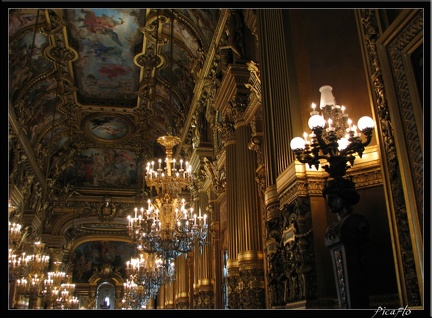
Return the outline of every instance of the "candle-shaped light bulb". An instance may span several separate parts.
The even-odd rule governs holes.
[[[345,108],[345,107],[343,104],[341,107],[342,114],[344,114]]]

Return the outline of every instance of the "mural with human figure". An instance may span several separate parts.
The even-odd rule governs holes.
[[[126,278],[126,274],[125,263],[135,255],[136,251],[136,247],[126,242],[110,241],[93,241],[81,244],[74,250],[74,263],[72,281],[74,283],[88,282],[89,278],[96,272],[100,271],[104,265],[110,264],[114,270],[118,271],[122,276]]]
[[[134,152],[123,149],[90,148],[84,150],[74,158],[74,165],[65,170],[65,180],[77,187],[120,188],[136,189],[138,185],[139,175],[141,175],[141,161]]]

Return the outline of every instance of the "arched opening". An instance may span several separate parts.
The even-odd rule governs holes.
[[[114,285],[108,282],[103,282],[98,286],[96,296],[96,309],[100,310],[101,309],[115,309],[115,289]]]

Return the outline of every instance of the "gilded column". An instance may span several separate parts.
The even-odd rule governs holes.
[[[201,276],[201,268],[200,264],[202,263],[200,249],[201,251],[201,247],[196,245],[193,252],[193,266],[191,269],[193,270],[193,301],[194,303],[192,308],[196,309],[201,308],[201,304],[199,280]],[[194,209],[198,215],[199,214],[200,208],[200,200],[198,186],[194,194]]]
[[[255,172],[257,165],[257,161],[254,152],[249,150],[248,146],[252,133],[250,126],[246,124],[243,118],[244,112],[246,108],[245,99],[241,97],[231,102],[231,112],[235,120],[236,136],[236,158],[239,163],[236,167],[237,180],[242,180],[236,184],[237,204],[237,218],[239,238],[238,250],[239,276],[240,308],[247,309],[261,309],[265,308],[265,292],[261,229],[259,199],[255,178]]]
[[[165,297],[164,301],[165,309],[175,309],[174,300],[174,289],[172,285],[175,284],[173,282],[163,285]]]
[[[155,304],[156,302],[156,309],[165,309],[165,285],[164,285],[159,288],[159,291],[156,297]]]
[[[214,286],[213,284],[214,290],[213,288],[214,294],[214,309],[223,309],[222,300],[222,273],[223,269],[222,268],[222,264],[220,236],[220,222],[211,222],[211,241],[213,257],[212,262],[213,260]]]
[[[201,271],[199,280],[201,304],[201,309],[214,309],[214,297],[213,286],[214,282],[212,257],[213,249],[211,243],[211,238],[208,234],[205,241],[206,242],[199,253]],[[212,219],[212,210],[208,208],[208,199],[206,191],[203,189],[199,189],[199,200],[200,208],[205,211],[207,215],[207,219]]]
[[[239,226],[237,222],[237,190],[235,186],[237,182],[236,169],[235,133],[233,122],[226,116],[220,123],[218,129],[221,134],[226,154],[226,170],[225,168],[226,176],[227,219],[228,241],[228,259],[227,263],[228,273],[228,307],[231,309],[239,309],[238,278],[238,259],[237,261],[239,235],[238,230]]]
[[[187,265],[186,254],[183,254],[176,258],[176,288],[175,305],[176,309],[188,309],[189,307],[188,287],[189,287],[188,283],[189,275]]]
[[[293,116],[289,113],[290,109],[289,82],[288,78],[287,44],[285,40],[285,34],[282,10],[278,9],[257,10],[257,26],[259,42],[260,69],[262,93],[263,142],[262,146],[265,171],[265,180],[264,191],[266,214],[266,231],[265,235],[267,274],[267,308],[284,308],[284,284],[280,279],[284,274],[281,253],[280,242],[282,238],[282,230],[280,204],[278,190],[276,186],[276,177],[292,163],[294,157],[285,149],[289,149],[290,123]]]

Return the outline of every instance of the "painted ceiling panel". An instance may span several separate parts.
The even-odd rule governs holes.
[[[73,63],[75,75],[79,91],[78,100],[84,104],[94,104],[101,103],[116,106],[115,100],[122,100],[121,104],[125,106],[125,100],[131,102],[126,104],[132,107],[136,105],[137,97],[135,93],[138,88],[140,69],[133,63],[134,49],[143,42],[143,34],[139,31],[145,20],[145,11],[141,10],[127,9],[75,9],[67,12],[68,21],[70,25],[70,37],[78,43],[79,51],[79,60]]]
[[[158,155],[164,155],[164,150],[155,140],[165,134],[181,135],[192,104],[196,82],[205,60],[220,13],[219,9],[208,10],[194,9],[163,9],[73,8],[69,9],[15,9],[9,11],[10,58],[9,63],[9,98],[16,120],[24,124],[25,134],[41,167],[41,172],[47,179],[56,180],[57,184],[52,184],[53,189],[61,189],[69,185],[79,190],[85,189],[97,194],[102,189],[125,190],[127,195],[139,189],[142,178],[141,162],[151,159]],[[104,164],[102,169],[99,161],[101,157],[114,160]]]

